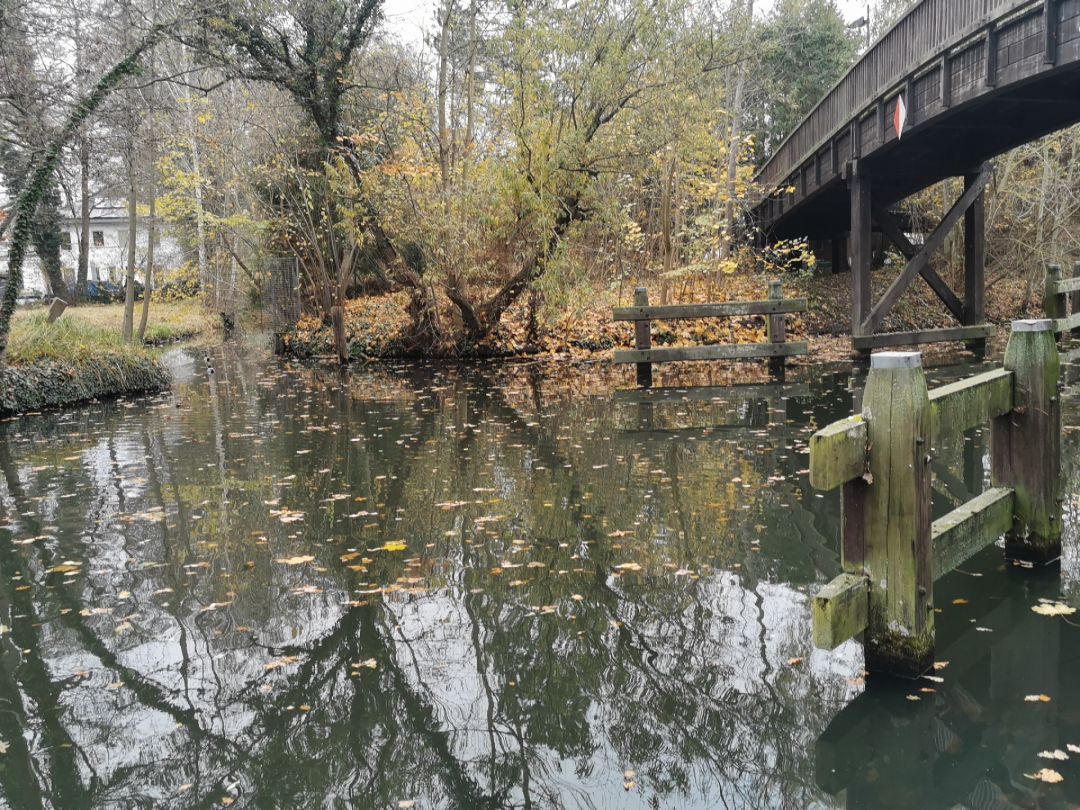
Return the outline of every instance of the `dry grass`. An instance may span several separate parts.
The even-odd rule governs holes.
[[[55,324],[47,325],[44,310],[34,309],[17,311],[13,324],[8,355],[10,362],[31,362],[41,359],[67,360],[89,359],[96,355],[133,350],[120,339],[123,319],[123,304],[95,305],[90,304],[68,309]],[[216,327],[214,320],[197,301],[189,300],[172,303],[152,303],[145,338],[147,345],[159,345],[214,335]],[[135,317],[137,326],[139,311],[137,306]]]

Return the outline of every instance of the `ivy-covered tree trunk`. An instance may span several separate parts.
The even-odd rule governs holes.
[[[99,80],[88,96],[75,106],[62,130],[52,141],[28,174],[30,181],[19,193],[13,211],[14,223],[9,253],[8,280],[0,304],[0,363],[6,354],[10,328],[23,278],[22,268],[27,248],[32,244],[33,222],[40,203],[50,188],[63,149],[74,138],[84,121],[94,113],[108,95],[125,78],[138,72],[140,56],[164,34],[164,25],[154,28],[130,53]]]

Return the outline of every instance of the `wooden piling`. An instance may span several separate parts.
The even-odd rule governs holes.
[[[650,350],[652,345],[651,332],[651,320],[635,320],[635,349],[640,350]],[[652,365],[649,361],[636,364],[637,383],[639,387],[648,388],[652,386]],[[649,307],[649,297],[647,287],[637,287],[633,298],[635,307]]]
[[[786,342],[786,316],[781,313],[767,316],[767,337],[770,343],[777,344],[782,344]],[[785,356],[774,356],[769,359],[769,370],[772,375],[783,375],[785,370]],[[783,286],[780,280],[770,281],[768,297],[771,300],[783,300]]]
[[[994,419],[991,424],[991,467],[993,486],[1011,488],[1015,491],[1013,528],[1006,536],[1006,553],[1010,557],[1040,564],[1056,560],[1061,554],[1061,414],[1058,388],[1061,368],[1051,319],[1014,321],[1003,365],[1014,374],[1014,406],[1011,412]]]
[[[884,352],[873,355],[863,401],[863,413],[868,425],[868,470],[864,481],[845,491],[845,531],[857,529],[847,524],[855,519],[863,524],[844,541],[845,553],[857,553],[847,546],[858,536],[862,545],[862,567],[870,582],[865,653],[867,670],[915,678],[933,665],[934,621],[932,608],[931,485],[930,452],[931,410],[920,352]],[[854,561],[845,559],[846,568]]]
[[[347,364],[349,359],[348,352],[348,347],[345,329],[344,316],[344,309],[340,306],[333,306],[331,309],[331,317],[333,329],[334,345],[338,361],[342,365]]]

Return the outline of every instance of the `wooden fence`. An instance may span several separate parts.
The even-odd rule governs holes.
[[[1061,367],[1051,320],[1014,321],[1002,368],[928,391],[919,352],[885,352],[873,355],[860,414],[830,425],[811,437],[810,483],[818,490],[842,489],[841,554],[844,572],[818,592],[812,603],[815,645],[829,650],[862,632],[868,671],[917,677],[932,665],[934,650],[934,581],[1004,534],[1008,556],[1042,564],[1061,556],[1060,467],[1061,421],[1058,393]],[[991,488],[934,522],[931,513],[931,465],[938,440],[987,423],[991,426]]]
[[[787,342],[786,337],[785,315],[807,311],[807,299],[784,299],[781,281],[770,282],[769,296],[767,300],[661,306],[650,306],[647,288],[636,288],[633,307],[614,308],[613,319],[617,321],[632,321],[635,325],[635,350],[615,350],[613,363],[636,363],[638,384],[647,387],[652,385],[652,364],[679,361],[735,360],[769,358],[772,369],[782,368],[786,357],[807,355],[808,349],[806,342]],[[652,348],[652,320],[686,320],[757,315],[766,316],[768,342],[755,344],[727,344],[681,347]]]
[[[1046,318],[1054,320],[1054,332],[1058,334],[1080,330],[1080,261],[1074,263],[1072,278],[1066,279],[1062,277],[1061,265],[1051,264],[1046,267],[1044,304]]]

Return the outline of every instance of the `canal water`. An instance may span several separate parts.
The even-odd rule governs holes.
[[[1080,806],[1080,615],[1042,615],[1033,606],[1080,605],[1078,530],[1080,389],[1065,389],[1065,555],[1059,566],[1037,571],[1014,567],[993,546],[937,583],[938,670],[918,682],[884,683],[864,678],[858,642],[819,652],[811,644],[809,595],[838,572],[838,496],[809,488],[807,443],[814,430],[850,413],[863,379],[849,368],[791,374],[786,385],[668,389],[646,397],[624,390],[631,377],[594,367],[400,365],[352,370],[293,366],[230,344],[210,353],[177,351],[171,358],[179,382],[164,396],[8,420],[0,429],[0,799],[9,808],[251,807],[256,808],[1059,808]],[[987,437],[978,431],[944,440],[935,460],[935,513],[942,514],[988,486]],[[952,379],[971,368],[944,368],[931,376]]]

